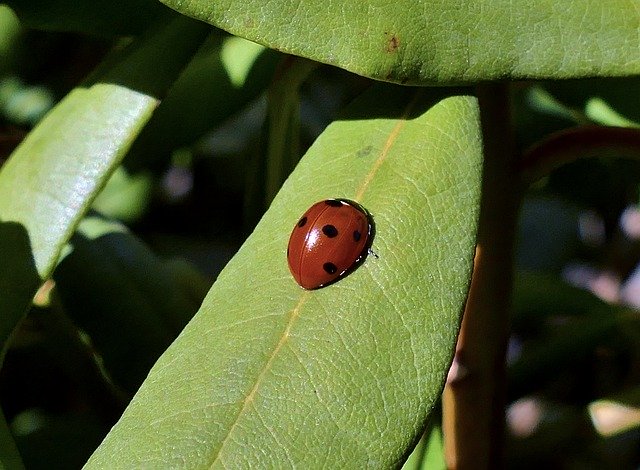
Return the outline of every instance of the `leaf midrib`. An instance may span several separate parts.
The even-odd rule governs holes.
[[[257,375],[255,383],[243,401],[242,406],[219,447],[215,456],[208,467],[213,468],[216,463],[222,460],[222,455],[225,447],[249,405],[253,400],[268,371],[269,371],[279,352],[287,342],[290,333],[296,321],[300,315],[300,311],[311,295],[311,291],[305,290],[302,293],[295,307],[291,310],[287,324],[279,340],[266,363]],[[395,126],[391,130],[380,153],[374,162],[369,172],[366,176],[358,189],[354,198],[355,202],[360,202],[369,185],[385,160],[398,137],[416,103],[421,95],[421,91],[418,91],[413,98],[405,107]]]

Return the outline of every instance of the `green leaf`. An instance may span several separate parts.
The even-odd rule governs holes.
[[[483,0],[474,2],[442,0],[424,2],[373,0],[346,3],[341,2],[276,0],[266,3],[261,0],[161,0],[167,5],[182,13],[208,22],[230,32],[275,49],[337,66],[374,79],[416,84],[433,83],[473,83],[484,80],[634,75],[640,73],[640,51],[637,34],[640,22],[637,3],[622,0],[602,2],[594,0],[576,0],[569,2],[514,0]]]
[[[390,467],[398,465],[421,433],[441,391],[452,357],[460,316],[467,292],[475,243],[482,166],[478,108],[476,98],[439,89],[430,93],[389,85],[373,88],[351,106],[347,114],[326,129],[298,165],[251,236],[220,275],[194,319],[159,360],[126,411],[88,463],[87,468],[175,467],[206,468],[235,467],[273,468],[322,466],[332,468]],[[347,277],[326,288],[305,292],[295,283],[287,267],[286,253],[289,233],[302,213],[314,202],[331,197],[345,197],[362,203],[375,218],[374,255]]]
[[[4,5],[0,5],[0,73],[4,74],[9,70],[14,58],[15,51],[22,32],[19,22],[13,11]]]
[[[640,123],[631,120],[622,115],[614,109],[604,100],[600,98],[592,98],[585,104],[585,115],[589,117],[592,121],[605,126],[634,127],[640,127]]]
[[[123,166],[119,166],[113,173],[103,189],[102,189],[93,202],[92,207],[102,214],[113,218],[127,222],[131,222],[140,218],[144,212],[150,199],[153,187],[153,178],[149,172],[140,172],[133,174],[129,174]]]
[[[30,86],[26,85],[18,78],[14,76],[9,76],[4,78],[0,78],[0,115],[6,116],[7,120],[16,124],[33,126],[51,109],[54,103],[54,97],[50,90],[39,86]]]
[[[431,419],[431,423],[411,454],[403,465],[402,470],[443,470],[447,468],[444,456],[444,447],[441,423],[442,417],[435,412]]]
[[[65,244],[96,194],[118,164],[134,138],[150,117],[160,98],[204,39],[210,28],[182,17],[177,17],[110,59],[85,85],[74,90],[54,108],[28,136],[0,169],[0,319],[0,343],[4,346],[9,335],[28,307],[40,280],[49,277]]]

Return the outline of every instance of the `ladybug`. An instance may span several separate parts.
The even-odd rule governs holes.
[[[360,265],[368,252],[373,236],[373,222],[368,212],[357,203],[344,199],[329,199],[315,203],[303,215],[293,229],[288,244],[287,255],[289,267],[297,283],[302,287],[309,290],[323,287],[336,281]]]

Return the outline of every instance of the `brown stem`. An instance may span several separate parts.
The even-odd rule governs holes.
[[[443,428],[447,467],[458,469],[494,469],[504,467],[503,445],[505,393],[506,382],[505,355],[509,332],[509,314],[512,271],[514,234],[519,200],[518,181],[513,172],[513,144],[507,84],[486,85],[478,90],[480,103],[485,147],[482,196],[474,270],[470,289],[456,349],[456,357],[443,395]]]

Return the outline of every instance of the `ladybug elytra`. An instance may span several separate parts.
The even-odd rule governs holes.
[[[357,203],[343,199],[329,199],[313,204],[302,216],[294,228],[290,237],[287,253],[289,267],[297,283],[305,289],[314,289],[325,286],[336,281],[359,265],[367,254],[373,235],[373,224],[370,215]]]

